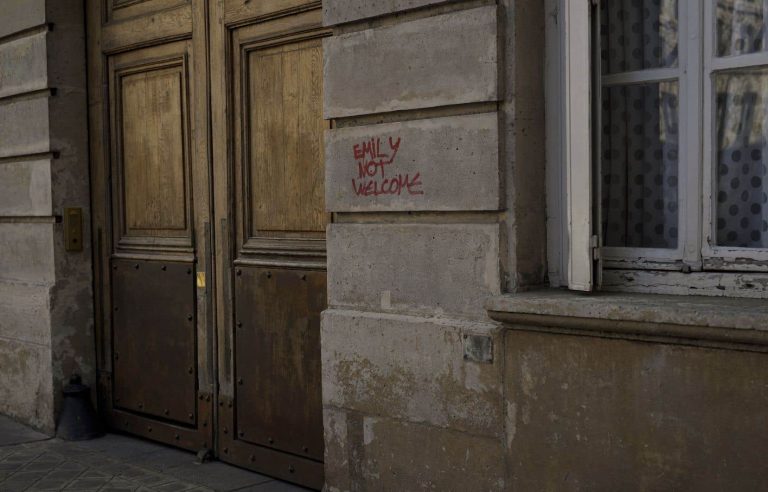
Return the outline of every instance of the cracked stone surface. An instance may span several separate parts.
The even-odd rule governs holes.
[[[127,436],[112,434],[91,441],[69,442],[46,437],[0,415],[0,492],[35,491],[86,491],[143,492],[150,491],[173,492],[180,491],[191,492],[216,491],[227,492],[242,491],[265,492],[300,492],[306,489],[218,462],[196,464],[194,454]]]

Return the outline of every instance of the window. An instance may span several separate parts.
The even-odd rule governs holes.
[[[562,261],[555,260],[554,274],[562,273],[563,283],[577,290],[591,290],[594,282],[583,280],[598,265],[602,276],[617,271],[649,271],[677,273],[768,272],[768,90],[768,0],[601,0],[597,2],[549,0],[550,11],[557,12],[557,38],[549,36],[549,54],[558,56],[564,88],[550,82],[548,95],[566,115],[562,127],[550,126],[549,137],[558,132],[562,152],[550,151],[549,162],[566,163],[563,174],[550,166],[550,194],[566,196],[565,204],[550,200],[550,218],[564,217],[550,229],[550,238],[565,238],[555,249]],[[591,94],[592,107],[585,107],[583,94]],[[589,77],[591,91],[577,86]],[[591,73],[584,74],[583,65],[592,67]],[[548,119],[558,113],[550,110]],[[550,67],[550,78],[557,72]]]

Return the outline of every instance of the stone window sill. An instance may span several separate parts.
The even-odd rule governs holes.
[[[490,297],[485,306],[491,319],[505,323],[508,329],[639,340],[644,341],[768,352],[768,304],[767,300],[642,294],[608,293],[586,294],[554,289]]]

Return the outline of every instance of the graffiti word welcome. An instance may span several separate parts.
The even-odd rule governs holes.
[[[379,138],[373,138],[353,146],[353,153],[357,166],[357,178],[352,178],[352,185],[356,196],[369,196],[392,195],[400,196],[404,193],[412,195],[423,195],[421,176],[419,172],[412,174],[388,173],[386,169],[394,163],[402,142],[401,138],[394,139],[390,137],[384,142]]]

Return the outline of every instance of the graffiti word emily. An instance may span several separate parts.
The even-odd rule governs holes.
[[[386,168],[394,163],[402,141],[399,137],[395,140],[390,136],[385,143],[379,138],[373,138],[353,146],[353,152],[358,170],[357,178],[352,179],[353,190],[357,196],[399,195],[406,193],[413,195],[424,195],[420,173],[410,174],[394,174],[389,177]]]

